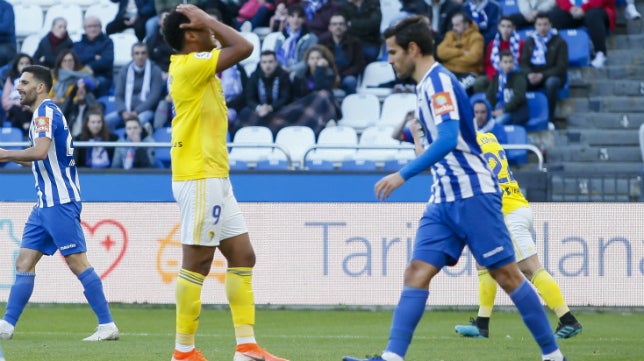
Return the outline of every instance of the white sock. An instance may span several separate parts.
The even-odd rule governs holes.
[[[560,350],[560,349],[555,350],[555,351],[548,354],[542,355],[542,360],[555,361],[563,361],[564,357]]]
[[[399,355],[392,352],[386,351],[384,351],[381,357],[385,360],[388,361],[404,361],[404,358]]]
[[[186,353],[191,351],[196,348],[195,347],[194,345],[185,345],[177,343],[175,343],[175,349],[181,352],[182,352]]]

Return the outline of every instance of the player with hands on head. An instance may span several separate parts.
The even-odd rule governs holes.
[[[236,200],[230,183],[226,134],[228,130],[227,109],[221,84],[217,74],[251,55],[252,45],[239,33],[193,5],[181,4],[164,18],[162,30],[165,39],[178,53],[171,56],[168,83],[176,114],[172,122],[172,139],[171,158],[173,194],[179,206],[181,215],[180,230],[182,246],[182,262],[176,284],[176,336],[172,361],[206,361],[205,357],[195,347],[195,339],[201,312],[201,294],[203,283],[211,268],[216,248],[227,259],[225,290],[231,311],[237,344],[233,361],[286,361],[259,347],[254,335],[255,307],[252,286],[252,272],[256,258],[244,219]]]

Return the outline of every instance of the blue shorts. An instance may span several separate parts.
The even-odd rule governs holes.
[[[86,244],[80,221],[80,215],[82,207],[80,202],[72,202],[43,208],[35,206],[32,211],[25,225],[21,246],[21,248],[33,249],[41,252],[46,255],[53,255],[58,249],[63,256],[72,254],[86,252]]]
[[[467,245],[477,262],[488,269],[496,269],[514,261],[515,257],[512,243],[501,209],[501,194],[484,194],[452,202],[440,203],[429,203],[419,223],[413,253],[413,258],[431,264],[440,269],[447,265],[451,266],[456,264],[462,252],[463,248]]]

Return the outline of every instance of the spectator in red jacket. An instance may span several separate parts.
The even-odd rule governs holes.
[[[565,29],[576,28],[584,26],[588,29],[589,36],[593,44],[595,51],[595,56],[591,63],[593,67],[600,68],[604,66],[607,52],[606,39],[608,32],[615,28],[616,12],[615,0],[557,0],[557,6],[552,10],[551,15],[553,26],[558,29]]]

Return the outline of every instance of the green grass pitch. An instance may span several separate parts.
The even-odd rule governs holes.
[[[95,319],[87,305],[29,305],[25,311],[12,340],[1,341],[7,361],[112,361],[119,360],[154,361],[170,359],[174,340],[174,306],[147,306],[113,305],[113,313],[121,331],[121,340],[114,342],[91,343],[79,341],[91,333],[95,326]],[[378,353],[385,347],[392,310],[375,311],[361,310],[280,310],[259,308],[257,312],[256,334],[260,344],[276,354],[294,361],[339,361],[343,355],[362,356]],[[500,361],[540,361],[539,351],[517,313],[499,311],[492,316],[491,339],[464,339],[453,332],[454,324],[465,322],[476,313],[472,310],[460,311],[430,310],[421,320],[407,357],[407,361]],[[644,360],[644,312],[595,312],[579,310],[576,314],[584,327],[583,333],[575,338],[560,341],[560,346],[570,361],[609,361]],[[201,316],[197,344],[210,361],[232,360],[234,339],[230,314],[227,310],[216,308],[205,308]],[[556,322],[555,317],[549,313],[552,324]]]

